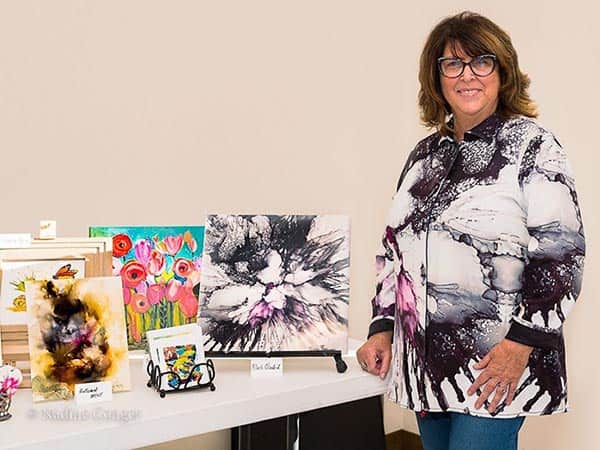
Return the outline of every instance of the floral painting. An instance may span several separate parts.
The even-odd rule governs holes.
[[[207,340],[204,350],[221,352],[240,351],[247,352],[258,351],[346,350],[349,295],[349,219],[345,216],[325,215],[283,216],[269,215],[209,215],[207,219],[200,298],[199,323]]]
[[[26,300],[31,319],[29,327],[29,346],[31,358],[32,389],[34,401],[72,398],[76,384],[100,381],[112,381],[113,391],[130,390],[130,375],[125,324],[122,306],[122,287],[119,279],[115,277],[98,277],[94,278],[31,281],[26,283]]]
[[[127,327],[127,336],[130,349],[146,349],[146,331],[196,322],[198,307],[198,296],[204,228],[200,226],[183,227],[130,226],[126,227],[90,227],[90,237],[111,237],[113,241],[113,274],[122,278],[124,304]]]
[[[14,261],[4,260],[0,265],[1,276],[0,287],[0,315],[2,324],[20,324],[25,325],[27,321],[27,316],[25,296],[25,282],[40,279],[84,278],[85,274],[85,258],[74,259],[22,260]]]

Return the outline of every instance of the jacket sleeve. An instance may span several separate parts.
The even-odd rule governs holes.
[[[394,327],[395,306],[396,292],[396,278],[394,268],[394,253],[387,240],[387,226],[383,233],[380,246],[376,256],[376,283],[375,294],[372,300],[372,319],[369,328],[368,337],[380,332],[388,331],[392,331]],[[413,163],[414,151],[407,160],[403,169],[396,187],[396,192],[399,189],[408,171]]]
[[[393,253],[387,242],[385,231],[384,233],[381,245],[376,258],[376,284],[375,295],[372,300],[372,319],[369,328],[368,337],[380,332],[393,330],[394,325],[396,288]]]
[[[521,300],[514,313],[507,338],[534,347],[556,348],[561,345],[563,323],[573,306],[581,290],[585,245],[582,220],[577,198],[572,172],[564,151],[552,134],[546,132],[531,140],[521,159],[518,178],[527,215],[527,228],[530,236],[521,283]]]

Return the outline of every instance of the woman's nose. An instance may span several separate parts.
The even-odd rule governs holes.
[[[462,78],[466,81],[476,78],[476,76],[472,70],[470,65],[465,65],[462,76]]]

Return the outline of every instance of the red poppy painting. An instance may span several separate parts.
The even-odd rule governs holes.
[[[196,322],[198,310],[198,296],[204,233],[204,226],[178,227],[150,227],[142,226],[122,227],[90,227],[90,237],[113,237],[113,275],[121,276],[129,349],[146,349],[146,334],[148,330],[158,329]]]

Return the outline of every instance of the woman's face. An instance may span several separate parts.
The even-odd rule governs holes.
[[[497,107],[500,84],[500,78],[497,66],[490,75],[484,77],[476,76],[469,66],[465,66],[462,75],[456,78],[449,78],[439,73],[443,96],[449,104],[456,121],[468,129],[478,124],[494,113]],[[455,49],[457,55],[453,55],[451,45],[447,44],[444,50],[443,57],[457,57],[468,63],[472,58],[464,53],[458,44]]]

